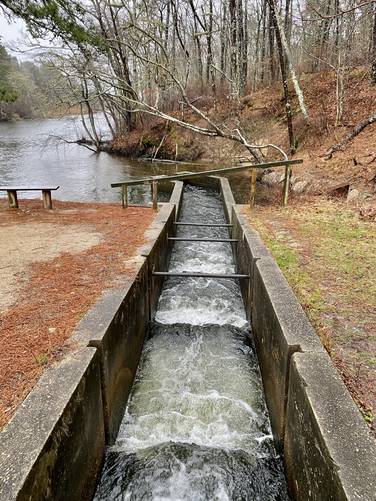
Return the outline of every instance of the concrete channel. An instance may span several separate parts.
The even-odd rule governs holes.
[[[1,501],[20,500],[89,500],[93,498],[104,460],[106,448],[115,443],[137,370],[150,323],[154,318],[163,283],[160,279],[153,278],[152,271],[167,270],[173,242],[168,238],[174,236],[183,194],[183,182],[176,182],[169,203],[162,204],[149,234],[151,243],[143,249],[133,278],[123,286],[105,293],[78,325],[73,336],[76,349],[57,365],[46,371],[34,389],[24,401],[11,421],[0,434],[0,497]],[[240,281],[246,315],[250,325],[261,371],[263,387],[276,449],[283,461],[291,498],[298,500],[353,500],[376,501],[376,447],[367,427],[292,291],[268,250],[242,214],[242,207],[235,203],[228,181],[224,178],[212,177],[199,182],[220,191],[227,222],[232,224],[230,237],[238,241],[232,244],[237,273],[251,276],[249,280]]]

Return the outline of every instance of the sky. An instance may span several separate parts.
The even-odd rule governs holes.
[[[25,28],[25,24],[23,21],[19,20],[14,21],[10,24],[5,18],[4,14],[0,10],[0,34],[1,40],[4,44],[8,45],[8,43],[15,42],[19,40],[24,38]]]
[[[45,46],[50,46],[48,41],[44,41],[36,39],[32,39],[27,33],[26,29],[26,25],[24,21],[19,19],[15,19],[10,22],[5,17],[0,8],[0,43],[5,46],[7,51],[20,60],[29,60],[36,56],[35,51],[31,50],[30,43],[33,40],[36,44],[39,43]],[[29,43],[26,42],[27,39]],[[17,48],[22,50],[17,50]]]

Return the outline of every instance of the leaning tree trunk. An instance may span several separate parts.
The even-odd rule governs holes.
[[[286,115],[288,132],[290,152],[291,154],[295,154],[295,145],[293,129],[292,118],[292,112],[291,108],[289,92],[287,78],[287,74],[284,54],[283,47],[280,34],[280,30],[278,29],[277,20],[275,14],[275,10],[274,5],[270,7],[271,19],[273,23],[275,30],[276,42],[279,60],[283,86]]]
[[[376,122],[376,113],[372,114],[372,115],[358,123],[352,131],[340,142],[333,146],[325,153],[324,157],[327,161],[332,157],[334,153],[342,149],[349,142],[353,139],[368,126]]]
[[[371,80],[373,84],[376,84],[376,5],[375,3],[373,15],[372,36],[372,41],[371,72]]]
[[[298,78],[295,71],[295,68],[292,61],[292,57],[286,37],[282,22],[280,18],[277,10],[275,4],[275,0],[268,0],[268,2],[272,16],[275,21],[274,25],[276,33],[278,32],[280,37],[282,47],[285,53],[296,95],[297,95],[299,106],[305,119],[309,120],[308,112],[305,105],[303,93],[300,86]]]

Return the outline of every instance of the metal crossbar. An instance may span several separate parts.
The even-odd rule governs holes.
[[[222,238],[224,239],[218,238],[194,238],[174,237],[168,237],[168,240],[175,241],[199,242],[238,242],[238,240],[237,239],[233,239],[227,238],[229,239]]]
[[[198,223],[180,222],[175,222],[172,224],[180,226],[189,226],[208,227],[231,227],[234,225],[230,224],[224,224],[204,223]]]
[[[213,273],[191,272],[167,272],[161,271],[163,272],[153,272],[152,275],[158,277],[173,277],[196,278],[208,278],[229,279],[249,279],[251,276],[244,274],[227,274]]]

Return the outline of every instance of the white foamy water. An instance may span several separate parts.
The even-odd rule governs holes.
[[[234,328],[214,326],[196,327],[178,325],[176,326],[155,326],[153,336],[146,344],[140,369],[132,392],[131,401],[123,420],[115,446],[116,451],[120,448],[128,452],[132,452],[170,441],[230,449],[242,449],[251,454],[263,455],[264,439],[270,436],[270,431],[264,408],[260,378],[251,348],[245,344],[245,334]]]
[[[228,279],[222,280],[207,278],[189,278],[181,279],[171,278],[166,281],[160,299],[155,321],[163,324],[186,323],[192,325],[214,324],[219,325],[233,325],[239,327],[247,327],[247,322],[242,298],[237,281]],[[169,270],[181,272],[230,273],[235,273],[232,251],[230,243],[224,242],[176,242],[171,257]],[[181,219],[185,221],[221,224],[226,223],[220,199],[212,193],[208,192],[203,196],[203,190],[188,187],[185,191],[181,213]],[[176,235],[180,237],[197,238],[204,237],[225,239],[230,237],[227,228],[184,226],[179,226]]]
[[[116,442],[107,452],[101,480],[96,493],[95,500],[215,500],[222,501],[236,499],[267,501],[287,501],[288,497],[281,462],[274,449],[256,356],[248,330],[239,284],[237,280],[201,278],[171,278],[165,281],[159,302],[156,318],[144,347],[140,364]],[[178,242],[174,246],[169,269],[176,271],[201,271],[211,273],[234,273],[234,265],[230,243]],[[185,188],[181,220],[190,222],[225,223],[219,194],[189,186]],[[228,230],[224,228],[190,227],[179,226],[178,236],[221,238],[228,238]]]

